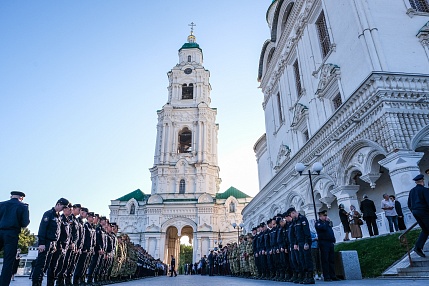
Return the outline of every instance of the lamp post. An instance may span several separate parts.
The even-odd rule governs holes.
[[[239,242],[239,233],[240,229],[243,229],[244,228],[244,224],[242,223],[241,223],[238,225],[237,223],[233,222],[232,225],[234,228],[235,230],[237,227],[237,242]]]
[[[298,163],[295,165],[295,169],[300,175],[308,175],[310,182],[311,192],[313,204],[315,219],[316,221],[317,219],[317,214],[315,201],[314,194],[312,179],[312,175],[319,175],[323,168],[323,165],[319,162],[315,162],[312,166],[311,171],[309,168],[307,174],[303,173],[303,172],[305,169],[305,165],[302,163]]]

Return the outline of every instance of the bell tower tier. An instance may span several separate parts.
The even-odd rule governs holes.
[[[168,91],[168,100],[161,110],[157,110],[158,118],[156,144],[154,160],[154,166],[150,169],[152,184],[151,195],[158,194],[164,199],[197,199],[202,193],[207,193],[213,196],[218,192],[220,183],[217,148],[218,125],[215,123],[217,110],[210,107],[210,95],[211,87],[209,82],[210,72],[203,67],[203,53],[197,42],[192,30],[187,42],[179,50],[179,63],[167,73],[169,82]]]

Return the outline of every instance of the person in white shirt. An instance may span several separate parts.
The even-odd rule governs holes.
[[[383,194],[383,199],[381,202],[381,208],[385,211],[385,215],[387,219],[389,224],[389,228],[390,232],[394,232],[394,227],[396,232],[399,230],[398,225],[398,217],[397,213],[395,209],[395,203],[390,200],[389,199],[389,195],[387,194]]]

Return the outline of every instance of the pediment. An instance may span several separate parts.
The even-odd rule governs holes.
[[[308,107],[300,103],[297,103],[294,108],[293,112],[294,114],[292,122],[291,127],[295,128],[299,126],[305,119],[308,115]]]
[[[204,224],[198,227],[198,231],[212,231],[212,227],[209,225],[205,223]]]
[[[163,202],[163,198],[159,195],[155,194],[155,195],[150,196],[147,203],[150,204],[162,204]]]
[[[206,193],[202,194],[198,199],[198,203],[213,203],[213,197]]]

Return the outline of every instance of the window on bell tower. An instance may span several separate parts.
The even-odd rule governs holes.
[[[193,99],[193,85],[191,82],[189,85],[185,84],[182,85],[182,99]]]
[[[185,180],[183,179],[181,179],[179,185],[179,194],[185,194],[185,186],[186,188]]]
[[[130,210],[130,214],[134,215],[135,213],[135,204],[131,204]]]
[[[188,62],[191,62],[191,57],[192,56],[188,55]]]
[[[187,127],[183,128],[181,132],[179,132],[179,136],[178,153],[188,153],[192,152],[191,143],[192,145],[192,133]]]

